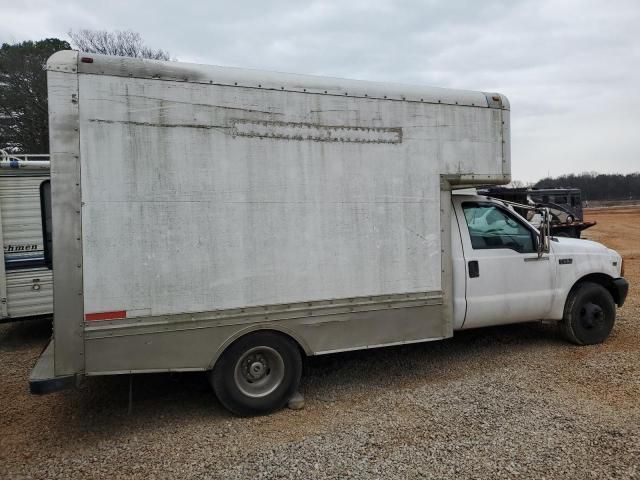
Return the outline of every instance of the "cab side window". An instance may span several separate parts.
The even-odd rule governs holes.
[[[489,203],[464,202],[462,205],[471,240],[473,249],[511,249],[521,253],[535,253],[534,233],[506,210]]]

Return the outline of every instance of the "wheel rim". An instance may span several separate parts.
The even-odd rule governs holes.
[[[275,349],[265,346],[259,346],[247,350],[241,357],[236,364],[234,371],[234,379],[236,386],[244,395],[255,398],[263,397],[268,395],[277,389],[283,381],[285,372],[284,361],[282,357]]]
[[[604,311],[599,305],[589,302],[584,305],[580,310],[579,316],[580,324],[583,328],[587,330],[591,330],[599,328],[604,324],[605,318]]]

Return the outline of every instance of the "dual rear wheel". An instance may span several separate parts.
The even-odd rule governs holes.
[[[259,331],[240,338],[226,349],[210,373],[210,382],[220,402],[233,413],[243,416],[267,413],[282,408],[298,390],[302,371],[302,360],[299,348],[292,340],[281,334],[271,331]]]

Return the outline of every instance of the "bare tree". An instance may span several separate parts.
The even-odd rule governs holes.
[[[516,180],[512,180],[507,186],[507,187],[512,188],[525,188],[530,187],[533,185],[531,183],[523,182],[525,181]]]
[[[159,49],[155,50],[145,45],[143,40],[139,33],[131,31],[117,31],[111,32],[104,30],[95,30],[83,29],[78,31],[69,30],[68,34],[72,41],[73,46],[84,52],[111,55],[162,60],[171,60],[169,52]]]

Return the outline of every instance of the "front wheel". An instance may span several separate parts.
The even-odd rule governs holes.
[[[247,334],[238,340],[225,350],[210,375],[210,382],[220,402],[233,413],[243,416],[270,412],[282,408],[298,389],[302,370],[302,362],[300,352],[296,344],[283,335],[269,331]]]
[[[614,326],[616,311],[615,304],[610,292],[600,285],[592,282],[584,282],[576,287],[570,294],[565,306],[564,315],[561,326],[564,335],[570,342],[580,345],[587,345],[601,343],[608,337]]]

